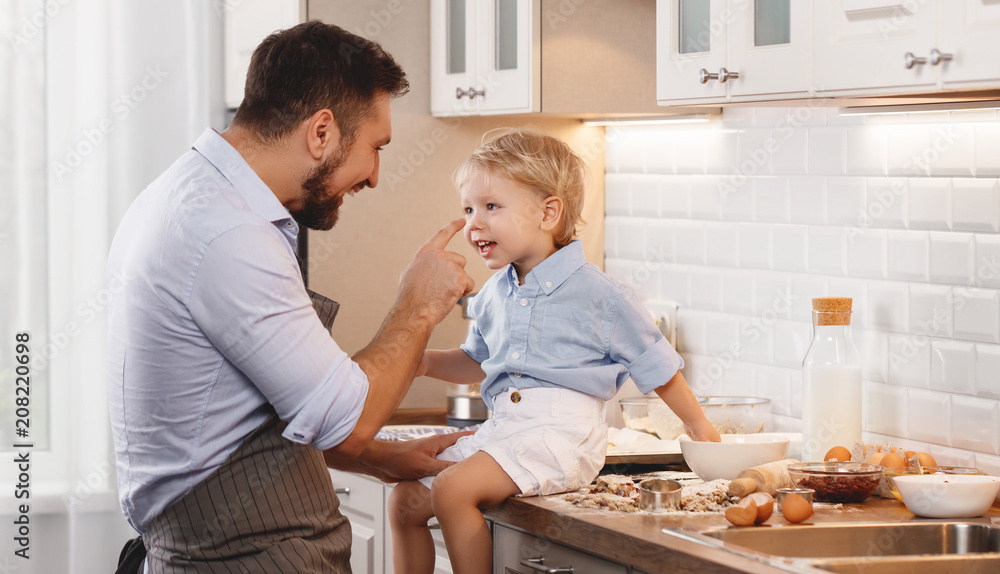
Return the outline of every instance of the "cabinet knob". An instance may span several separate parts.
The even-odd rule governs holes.
[[[730,79],[739,79],[739,72],[732,72],[728,71],[725,67],[721,67],[718,74],[718,78],[721,83],[726,83]]]
[[[534,558],[527,558],[520,561],[521,565],[529,568],[536,572],[539,572],[547,574],[573,574],[574,570],[573,566],[559,567],[548,567],[544,566],[544,557],[536,557]]]
[[[933,48],[930,53],[930,65],[937,65],[942,62],[951,61],[953,58],[953,54],[949,54],[940,52],[937,48]]]
[[[485,90],[476,90],[475,87],[471,87],[467,90],[462,90],[464,89],[460,88],[456,88],[456,99],[461,99],[462,97],[467,96],[471,99],[473,99],[477,96],[485,97]]]
[[[337,487],[334,489],[336,494],[350,495],[350,488],[348,487]]]
[[[910,69],[917,65],[923,65],[927,63],[927,58],[916,57],[912,52],[907,52],[904,56],[904,65],[906,69]]]
[[[715,80],[719,79],[719,74],[712,73],[708,72],[705,68],[701,68],[699,72],[699,83],[704,84],[711,80]]]

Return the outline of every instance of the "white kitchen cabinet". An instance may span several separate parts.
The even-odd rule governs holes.
[[[393,574],[392,536],[387,516],[389,495],[394,487],[370,476],[330,469],[330,473],[333,484],[341,503],[340,512],[350,520],[352,531],[352,547],[351,566],[354,574]],[[435,574],[452,574],[450,561],[441,531],[433,525],[431,531],[436,553]]]
[[[579,574],[628,574],[630,568],[625,565],[609,561],[582,551],[547,540],[534,535],[499,524],[493,524],[493,572],[508,574],[534,574],[540,571],[558,572],[563,571]]]
[[[431,112],[435,116],[525,113],[539,111],[540,32],[541,0],[431,0]]]
[[[263,39],[275,31],[291,27],[305,20],[306,9],[305,0],[239,0],[238,2],[226,1],[212,3],[224,18],[224,96],[227,108],[237,108],[242,101],[247,70],[253,52]]]
[[[995,87],[1000,79],[1000,40],[1000,4],[994,0],[834,0],[816,5],[814,24],[814,87],[817,95],[886,95]]]
[[[656,11],[657,35],[657,100],[661,105],[717,103],[801,98],[810,95],[811,3],[784,0],[657,0]]]

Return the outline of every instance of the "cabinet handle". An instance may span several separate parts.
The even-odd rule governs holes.
[[[711,80],[718,80],[722,83],[726,83],[729,79],[738,79],[740,75],[738,72],[730,72],[725,67],[721,67],[718,73],[711,73],[703,68],[699,70],[699,83],[704,84]]]
[[[559,567],[548,567],[544,566],[544,557],[537,557],[533,558],[528,558],[521,560],[520,564],[537,572],[541,572],[547,574],[573,574],[574,570],[573,566]]]
[[[942,62],[951,61],[953,58],[953,54],[941,53],[937,48],[933,48],[930,53],[930,65],[937,65]]]
[[[348,487],[337,487],[334,489],[336,494],[350,495],[350,488]]]
[[[923,65],[927,63],[927,58],[917,57],[911,52],[907,52],[904,56],[904,65],[906,69],[910,69],[917,65]]]
[[[467,91],[460,88],[456,88],[456,99],[460,99],[465,96],[467,96],[471,99],[473,99],[477,96],[485,97],[485,90],[476,90],[475,87],[470,87]]]
[[[726,83],[730,79],[739,79],[739,72],[732,72],[728,71],[725,67],[721,67],[718,74],[718,78],[721,83]]]

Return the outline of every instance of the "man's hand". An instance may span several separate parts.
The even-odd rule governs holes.
[[[354,472],[362,472],[376,477],[385,482],[393,482],[416,479],[437,474],[455,462],[437,460],[437,454],[452,445],[462,437],[474,434],[474,430],[436,435],[416,440],[395,442],[373,441],[363,453],[356,458],[342,456],[333,451],[324,451],[327,465],[333,468]]]
[[[438,324],[455,306],[459,298],[471,292],[475,285],[474,281],[465,271],[466,258],[456,253],[444,250],[452,238],[465,226],[463,218],[451,222],[439,231],[420,247],[413,259],[401,275],[397,303],[397,308],[404,311],[421,310],[432,325]]]

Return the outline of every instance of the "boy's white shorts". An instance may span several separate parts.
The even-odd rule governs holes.
[[[547,388],[507,389],[495,397],[493,415],[475,434],[462,438],[437,456],[440,460],[461,461],[478,451],[484,451],[498,463],[519,488],[522,496],[545,495],[576,490],[591,484],[604,464],[608,443],[603,399],[566,389]],[[421,483],[430,489],[434,476],[420,478]]]

